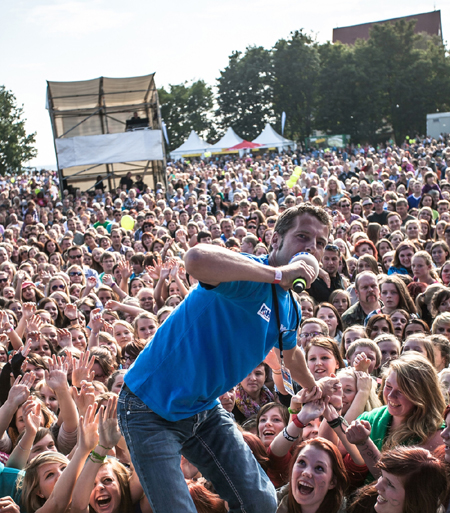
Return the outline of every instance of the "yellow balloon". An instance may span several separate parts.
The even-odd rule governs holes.
[[[302,168],[300,166],[296,166],[294,170],[294,174],[300,175],[302,172]]]
[[[126,230],[132,230],[134,227],[134,220],[130,215],[126,215],[122,217],[121,222],[121,227],[122,227]]]

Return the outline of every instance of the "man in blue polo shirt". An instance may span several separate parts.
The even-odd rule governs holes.
[[[296,334],[301,314],[289,291],[294,279],[302,276],[309,285],[314,277],[313,269],[301,261],[288,263],[297,252],[310,252],[320,261],[327,243],[331,225],[329,215],[322,209],[304,204],[284,211],[278,220],[273,233],[271,254],[261,257],[245,256],[217,246],[201,244],[189,250],[185,257],[186,271],[199,280],[199,284],[167,319],[127,373],[118,404],[119,422],[129,448],[134,466],[154,511],[195,513],[196,509],[192,501],[180,468],[180,454],[184,455],[214,486],[218,494],[227,501],[231,512],[275,512],[277,505],[274,487],[256,461],[228,413],[221,407],[217,398],[247,376],[266,356],[272,347],[278,348],[279,333],[284,331],[282,339],[285,363],[295,380],[309,390],[316,384],[296,343]],[[278,316],[275,309],[275,300],[278,305]]]

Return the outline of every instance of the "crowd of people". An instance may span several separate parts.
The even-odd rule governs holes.
[[[399,513],[450,511],[450,345],[450,137],[422,138],[401,146],[360,147],[173,162],[167,164],[167,183],[148,187],[143,176],[125,176],[116,190],[108,192],[100,176],[93,191],[60,192],[56,173],[45,171],[2,178],[0,201],[0,511],[32,513],[206,512]],[[232,429],[236,451],[228,455],[221,473],[205,463]],[[316,280],[307,264],[289,262],[300,250],[314,255],[321,266]],[[301,295],[288,290],[297,269],[302,271],[308,287]],[[156,436],[145,433],[144,418],[160,426]],[[243,470],[239,458],[247,458]]]

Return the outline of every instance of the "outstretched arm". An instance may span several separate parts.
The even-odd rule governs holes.
[[[200,282],[215,286],[223,282],[242,281],[250,281],[262,283],[273,283],[275,278],[275,268],[252,260],[238,253],[216,246],[205,244],[199,244],[187,252],[185,256],[186,271]],[[303,261],[299,260],[293,263],[276,268],[283,272],[280,284],[285,290],[289,289],[296,278],[303,277],[309,287],[315,276],[314,269]]]

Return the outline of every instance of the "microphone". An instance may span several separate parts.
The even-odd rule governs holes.
[[[304,261],[307,265],[313,267],[315,276],[313,281],[318,278],[319,270],[319,264],[316,258],[312,255],[308,253],[304,252],[300,252],[293,256],[289,263],[292,263],[300,260]],[[295,292],[299,294],[306,289],[306,280],[300,277],[294,280],[292,284],[292,288]]]

